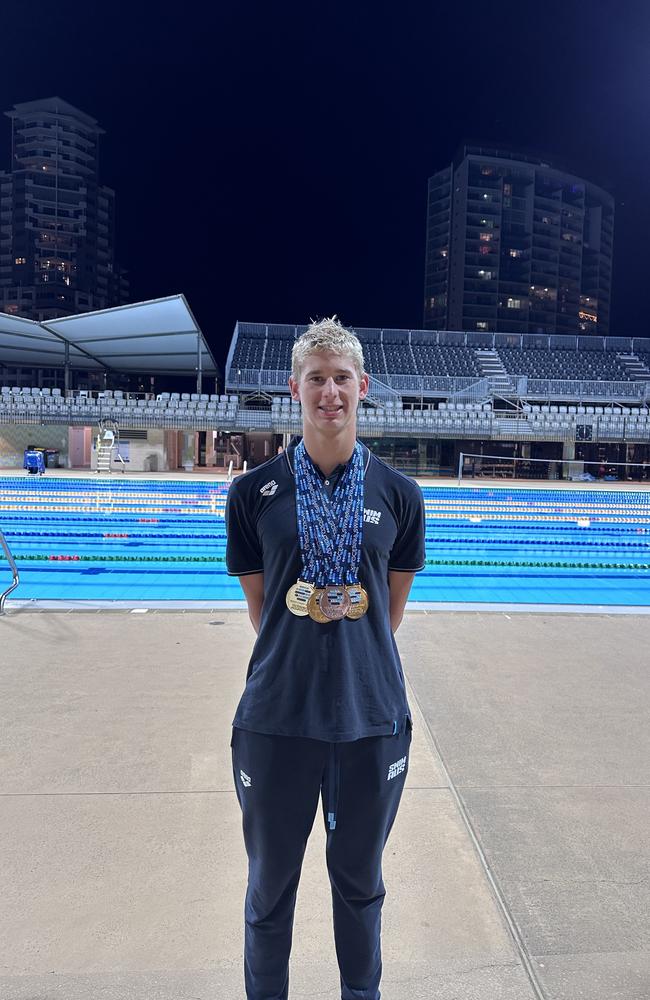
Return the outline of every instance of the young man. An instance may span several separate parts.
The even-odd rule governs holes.
[[[356,440],[356,411],[369,390],[360,341],[334,318],[312,324],[293,346],[291,396],[302,404],[303,441],[232,483],[226,509],[228,573],[239,576],[257,638],[233,726],[232,749],[235,784],[242,811],[249,872],[245,909],[245,981],[248,1000],[286,1000],[295,901],[305,847],[322,796],[342,1000],[378,1000],[381,974],[380,924],[384,890],[381,866],[382,853],[397,812],[407,770],[412,725],[394,633],[400,624],[414,574],[424,566],[424,516],[421,489],[411,480],[386,465]]]

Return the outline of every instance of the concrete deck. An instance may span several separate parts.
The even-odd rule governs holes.
[[[498,488],[510,491],[514,489],[531,490],[580,490],[595,492],[623,490],[650,492],[650,482],[634,480],[581,482],[565,480],[536,480],[480,477],[476,478],[464,477],[460,484],[463,488],[472,489]],[[204,467],[196,467],[193,471],[131,472],[124,474],[118,470],[108,474],[100,475],[87,469],[48,469],[44,477],[35,477],[43,481],[54,478],[65,479],[87,479],[93,482],[117,482],[167,480],[175,482],[200,482],[228,483],[227,471]],[[457,477],[435,477],[413,476],[420,486],[456,488],[459,484]],[[0,478],[5,477],[25,479],[30,478],[23,468],[0,468]]]
[[[411,767],[402,807],[385,855],[384,1000],[646,1000],[650,995],[650,619],[646,616],[459,613],[407,614],[399,636],[416,718]],[[0,998],[16,1000],[242,1000],[241,953],[245,858],[229,759],[229,726],[243,680],[253,635],[244,612],[12,612],[0,619]],[[329,891],[323,857],[324,833],[317,818],[301,882],[292,965],[291,998],[333,1000],[340,995],[330,925]]]

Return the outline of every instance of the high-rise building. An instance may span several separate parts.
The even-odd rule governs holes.
[[[12,122],[11,171],[0,173],[0,311],[40,320],[125,304],[129,295],[126,277],[115,261],[115,195],[112,189],[98,184],[99,138],[104,133],[93,118],[59,98],[55,97],[17,105],[6,113]]]
[[[584,179],[562,172],[536,158],[499,149],[463,145],[452,163],[429,179],[425,278],[424,327],[455,330],[608,335],[609,329],[614,215],[614,200],[608,193]]]

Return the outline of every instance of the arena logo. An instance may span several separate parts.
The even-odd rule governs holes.
[[[276,492],[278,488],[278,484],[274,479],[260,488],[260,493],[265,496],[273,496]]]
[[[381,516],[381,512],[376,510],[364,508],[364,522],[372,524],[379,524]]]

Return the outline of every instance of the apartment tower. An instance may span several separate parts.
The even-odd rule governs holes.
[[[424,324],[426,328],[477,331],[609,335],[614,215],[614,200],[607,192],[586,180],[558,170],[537,158],[500,149],[463,145],[452,163],[429,179],[425,279]]]
[[[115,262],[115,196],[113,190],[99,184],[99,140],[103,132],[95,119],[57,97],[19,104],[5,114],[11,119],[11,170],[0,174],[0,311],[39,320],[116,306],[127,302],[129,288],[124,274]]]

